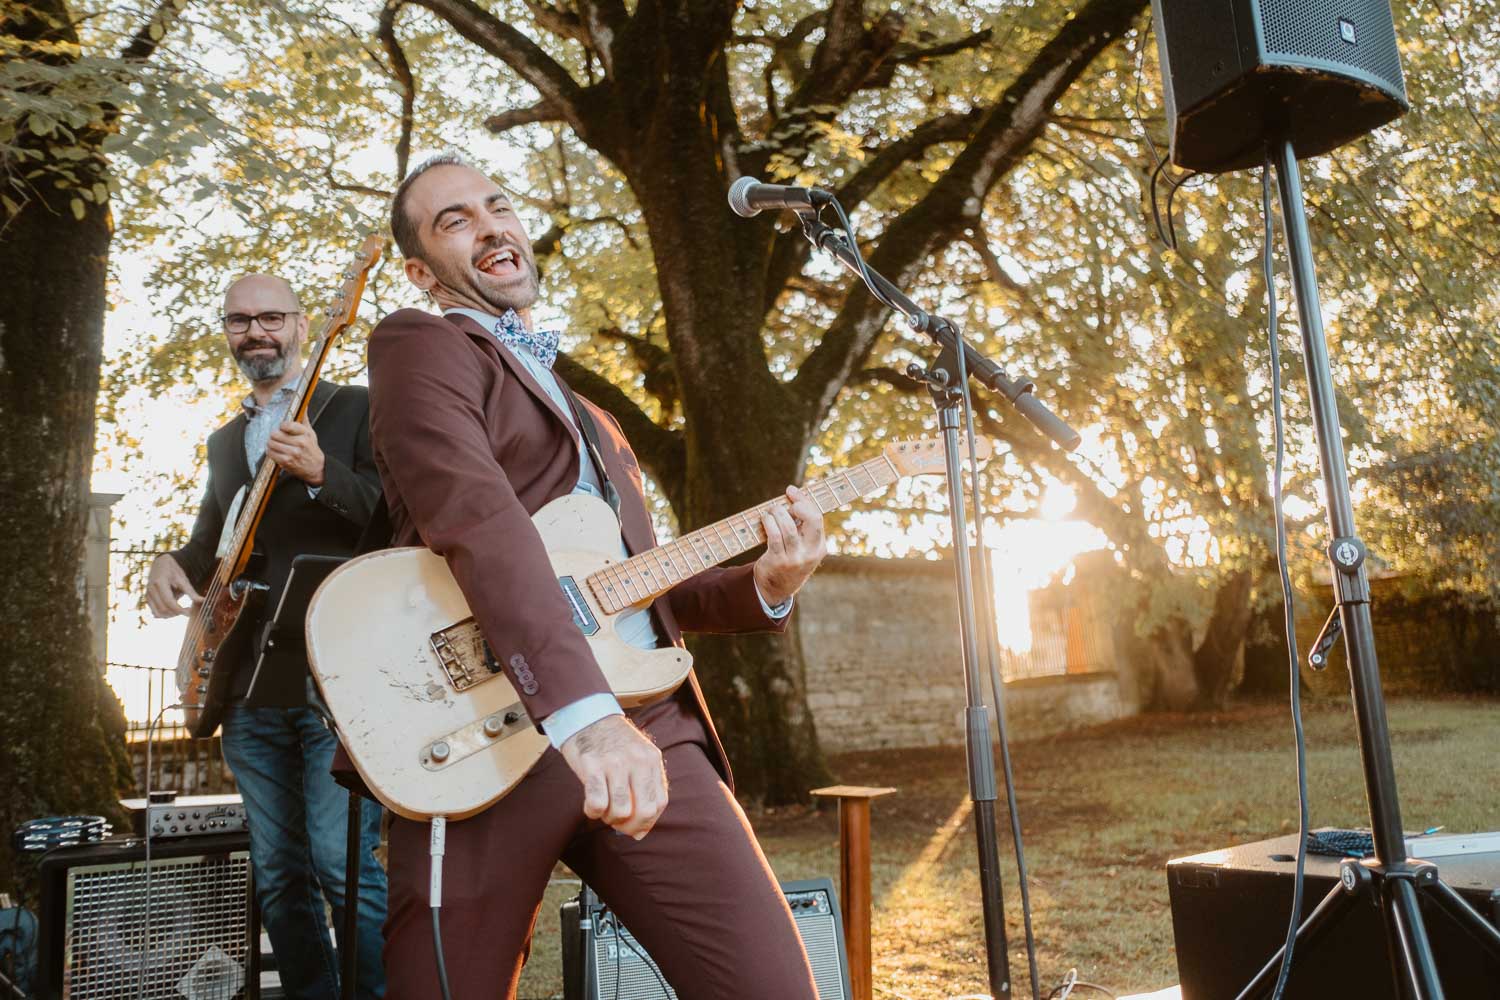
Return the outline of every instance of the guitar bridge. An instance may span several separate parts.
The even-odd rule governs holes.
[[[471,617],[434,633],[430,636],[430,644],[454,690],[460,692],[465,691],[501,672],[500,665],[488,647],[478,623]]]

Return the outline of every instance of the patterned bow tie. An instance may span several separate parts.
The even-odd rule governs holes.
[[[508,310],[499,318],[494,333],[511,350],[524,349],[548,369],[552,368],[557,354],[560,336],[560,331],[528,330],[519,315],[513,310]]]

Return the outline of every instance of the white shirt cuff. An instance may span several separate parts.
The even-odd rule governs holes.
[[[309,498],[316,499],[321,491],[322,487],[321,485],[317,486],[306,485],[305,487]]]
[[[773,620],[779,621],[789,615],[792,609],[795,598],[790,598],[773,608],[761,593],[757,582],[752,580],[758,598],[765,614]]]
[[[624,715],[623,710],[615,697],[607,692],[599,692],[579,699],[555,711],[542,721],[541,726],[553,747],[560,749],[565,742],[579,731],[606,717],[613,715]]]

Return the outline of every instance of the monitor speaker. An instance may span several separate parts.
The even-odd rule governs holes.
[[[1409,108],[1389,0],[1151,0],[1159,50],[1173,163],[1188,170],[1219,172],[1260,166],[1268,142],[1290,137],[1299,159],[1330,151],[1400,116]]]
[[[1218,1000],[1235,997],[1284,942],[1292,903],[1297,837],[1293,835],[1169,861],[1167,869],[1175,945],[1183,1000]],[[1399,1000],[1390,965],[1377,946],[1386,934],[1380,909],[1356,905],[1314,941],[1297,944],[1285,1000],[1325,1000],[1329,998]],[[1500,833],[1409,838],[1407,851],[1436,865],[1446,883],[1491,922],[1500,927]],[[1419,894],[1427,932],[1443,985],[1449,997],[1500,997],[1500,966],[1445,910],[1432,905],[1431,894]],[[1339,879],[1339,858],[1319,855],[1308,856],[1302,917],[1306,917]]]
[[[660,974],[654,961],[618,919],[586,889],[579,897],[562,904],[564,1000],[676,1000],[676,995]],[[781,883],[812,968],[819,1000],[850,1000],[850,989],[840,910],[831,879]]]
[[[40,862],[38,997],[73,1000],[233,1000],[254,988],[255,956],[250,946],[258,937],[253,905],[248,833],[238,832],[152,843],[148,866],[143,839],[124,838],[52,850]]]

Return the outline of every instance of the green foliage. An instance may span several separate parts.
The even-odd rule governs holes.
[[[1077,461],[1041,451],[1000,405],[988,417],[1011,445],[991,480],[992,501],[1009,515],[1025,515],[1050,481],[1066,482],[1149,595],[1143,626],[1178,617],[1201,622],[1223,573],[1263,565],[1269,549],[1269,398],[1258,178],[1239,175],[1191,180],[1172,199],[1180,251],[1166,250],[1150,226],[1150,171],[1164,144],[1154,46],[1143,22],[1085,71],[1022,161],[988,192],[981,227],[947,241],[914,282],[913,296],[960,321],[982,349],[1038,382],[1045,397],[1089,434]],[[1415,111],[1399,124],[1305,168],[1330,336],[1363,521],[1384,564],[1469,593],[1495,595],[1493,509],[1465,501],[1494,495],[1495,412],[1495,198],[1480,179],[1495,175],[1496,10],[1492,2],[1401,9],[1399,30]],[[186,39],[201,90],[182,105],[205,108],[195,156],[175,147],[150,160],[113,152],[126,186],[118,247],[155,263],[145,291],[171,328],[146,334],[110,372],[109,399],[190,384],[207,394],[235,384],[211,319],[228,276],[251,268],[286,273],[313,297],[329,286],[360,226],[379,226],[395,173],[401,91],[377,39],[374,10],[313,1],[272,6],[235,1],[202,12]],[[539,92],[424,9],[403,10],[396,33],[417,80],[412,147],[419,152],[457,144],[491,164],[521,196],[533,236],[556,234],[555,251],[543,257],[550,306],[566,325],[568,350],[621,388],[660,426],[685,426],[646,213],[619,168],[562,124],[542,121],[487,136],[486,120],[533,105]],[[982,43],[901,65],[841,102],[809,109],[814,125],[795,134],[778,125],[824,35],[814,2],[753,3],[736,14],[727,74],[747,153],[770,151],[768,179],[843,184],[936,116],[987,108],[1059,27],[1054,4],[975,2],[907,7],[900,45],[927,46],[990,31]],[[891,437],[930,426],[930,407],[899,379],[854,375],[815,434],[807,459],[812,468],[861,459]],[[826,262],[813,262],[775,294],[761,331],[766,368],[786,383],[858,291]],[[1293,434],[1290,484],[1299,575],[1322,574],[1319,493],[1292,309],[1282,281],[1284,400]],[[911,155],[857,209],[856,220],[870,247],[950,169],[963,146],[962,135]],[[535,40],[583,86],[606,73],[586,41],[537,18],[541,5],[499,0],[487,8]],[[904,329],[887,331],[864,367],[898,372],[926,348]],[[414,299],[389,261],[372,282],[370,317]],[[910,525],[940,512],[934,493],[916,489],[889,522]],[[358,339],[340,357],[342,371],[358,372]],[[866,545],[837,524],[844,548]]]

